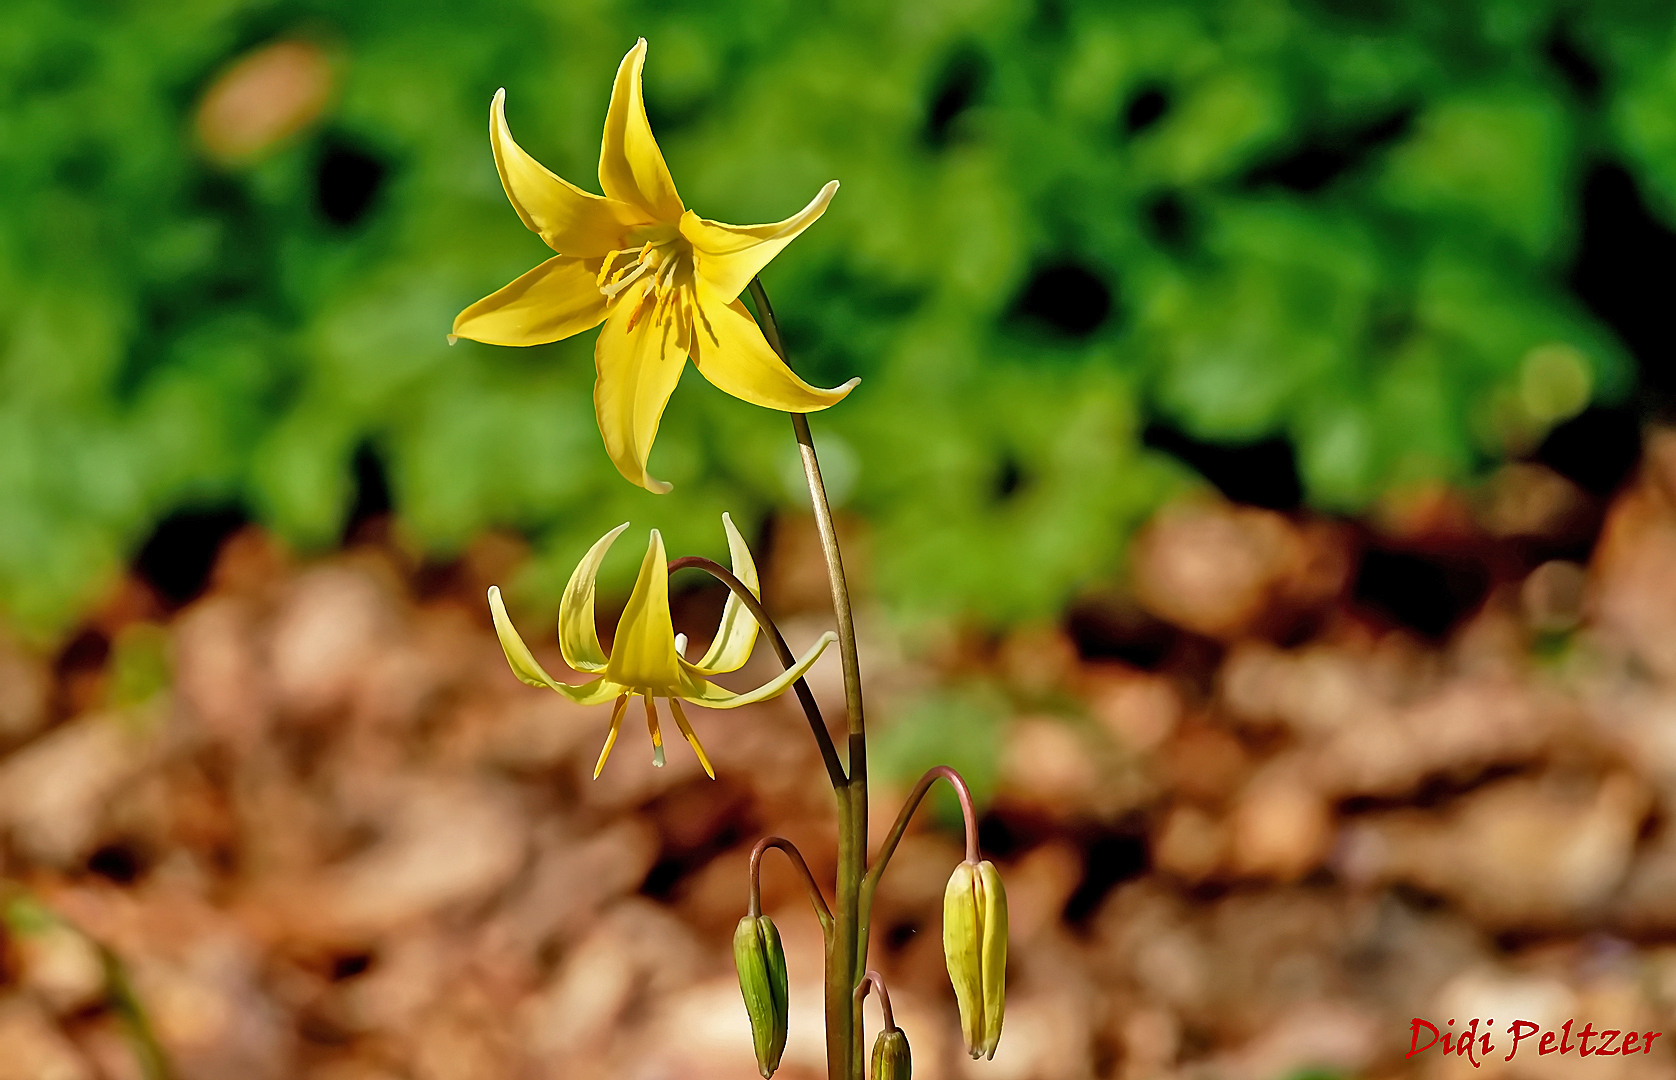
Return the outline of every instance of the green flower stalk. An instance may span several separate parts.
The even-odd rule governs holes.
[[[871,1080],[911,1080],[911,1054],[906,1035],[895,1024],[889,997],[884,981],[877,972],[868,970],[856,994],[858,1001],[871,989],[877,992],[883,1017],[883,1028],[875,1041],[871,1058]]]
[[[957,1000],[965,1043],[972,1058],[992,1058],[1000,1038],[1005,1006],[1004,990],[1007,949],[1007,906],[1004,888],[994,864],[985,860],[975,863],[963,860],[952,874],[945,891],[943,936],[946,962]]]
[[[796,658],[762,605],[755,561],[725,513],[732,570],[698,556],[669,560],[655,529],[607,656],[594,629],[595,576],[624,525],[599,540],[578,565],[560,602],[558,639],[568,667],[597,677],[578,686],[559,681],[545,671],[513,627],[496,587],[488,591],[496,632],[515,676],[581,704],[615,703],[595,775],[604,767],[631,696],[643,697],[657,766],[664,754],[655,699],[662,698],[708,774],[716,773],[680,706],[683,701],[720,709],[747,705],[794,688],[832,785],[838,812],[836,871],[831,906],[794,845],[774,836],[759,842],[751,855],[749,907],[734,936],[735,961],[760,1072],[769,1079],[779,1065],[788,1035],[788,973],[778,931],[760,907],[760,862],[768,848],[780,848],[803,879],[824,936],[827,1080],[862,1080],[866,1063],[859,1006],[867,986],[877,988],[887,1023],[871,1054],[874,1080],[910,1080],[911,1060],[906,1036],[894,1024],[882,980],[866,968],[872,903],[879,880],[930,785],[941,777],[955,788],[965,820],[966,858],[952,878],[945,907],[945,947],[969,1051],[992,1056],[1001,1028],[1006,955],[1006,900],[993,864],[979,859],[975,811],[965,781],[947,765],[930,769],[915,786],[871,866],[868,862],[868,785],[866,725],[853,612],[833,517],[807,416],[842,401],[858,380],[827,391],[807,384],[790,368],[772,308],[756,272],[822,214],[837,185],[829,184],[801,214],[770,225],[739,227],[699,218],[681,204],[647,122],[639,89],[646,44],[641,40],[623,61],[614,87],[601,154],[602,198],[568,184],[545,169],[512,141],[498,93],[491,109],[491,142],[502,181],[520,218],[559,254],[459,315],[452,333],[498,344],[529,345],[567,337],[604,322],[596,347],[595,411],[608,454],[626,479],[656,493],[669,488],[646,473],[647,458],[666,403],[689,356],[708,380],[736,398],[789,412],[828,572],[835,628]],[[703,659],[689,663],[669,611],[668,577],[688,568],[704,570],[731,590],[722,620]],[[845,700],[842,755],[803,676],[831,641],[839,643]],[[760,628],[785,670],[756,689],[736,694],[709,681],[709,676],[736,670],[748,660]]]

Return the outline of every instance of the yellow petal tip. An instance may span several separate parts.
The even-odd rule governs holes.
[[[458,335],[451,333],[445,335],[445,339],[448,345],[451,346],[455,345],[459,339]]]

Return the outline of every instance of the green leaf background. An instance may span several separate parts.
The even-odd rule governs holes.
[[[1140,443],[1149,421],[1215,444],[1290,439],[1310,504],[1353,513],[1400,484],[1467,481],[1592,402],[1621,400],[1634,376],[1623,347],[1567,291],[1582,176],[1593,160],[1623,163],[1661,215],[1676,215],[1676,42],[1669,5],[1613,0],[1582,6],[1534,0],[1310,0],[642,3],[493,0],[327,2],[11,0],[0,36],[0,611],[36,635],[60,631],[110,582],[161,518],[183,508],[239,505],[306,552],[338,541],[353,497],[353,455],[370,445],[386,465],[403,530],[425,551],[444,559],[488,526],[523,530],[537,554],[517,589],[527,603],[550,603],[585,545],[620,520],[664,528],[677,550],[721,555],[720,511],[746,522],[800,502],[785,480],[786,421],[723,396],[689,369],[669,408],[652,466],[676,491],[659,499],[622,482],[601,449],[591,412],[592,335],[525,351],[443,341],[453,313],[545,257],[501,194],[485,135],[489,99],[503,85],[517,138],[555,172],[591,187],[612,71],[638,35],[648,37],[647,108],[686,201],[706,216],[743,223],[787,216],[835,176],[844,184],[829,213],[764,273],[801,371],[826,385],[860,374],[862,387],[814,426],[850,457],[847,508],[871,522],[875,591],[902,614],[960,613],[998,622],[1040,617],[1121,571],[1125,538],[1160,502],[1198,482],[1185,467]],[[342,87],[324,119],[258,164],[230,170],[204,160],[191,137],[192,108],[217,71],[250,48],[295,35],[323,43],[338,60]],[[1064,334],[1019,311],[1038,271],[1076,265],[1111,289],[1111,314],[1089,333]],[[387,170],[367,215],[340,227],[317,209],[317,173],[331,147],[351,147]],[[1568,85],[1549,57],[1557,27],[1602,69],[1598,101]],[[1343,150],[1342,168],[1317,184],[1284,182],[1275,165],[1321,146]],[[1165,106],[1145,125],[1143,98]]]

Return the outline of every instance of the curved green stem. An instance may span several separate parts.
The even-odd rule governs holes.
[[[768,849],[773,848],[781,850],[793,864],[801,876],[825,936],[830,937],[833,930],[833,918],[822,893],[800,852],[790,841],[780,837],[767,837],[758,841],[751,853],[749,868],[749,891],[748,910],[752,918],[761,914],[760,891],[760,866],[762,858]]]
[[[906,799],[892,828],[862,883],[859,902],[860,933],[865,936],[869,928],[872,902],[878,884],[912,817],[932,785],[939,778],[946,779],[954,789],[962,811],[965,833],[966,861],[977,863],[980,857],[975,809],[968,785],[956,770],[946,765],[938,765],[931,768],[921,777]]]
[[[852,754],[860,752],[860,761],[851,756],[850,777],[865,777],[865,745],[858,737],[866,734],[853,613],[833,518],[806,414],[792,413],[791,418],[812,500],[813,510],[827,565],[842,659]],[[748,288],[758,308],[759,323],[770,346],[783,361],[787,358],[772,307],[759,279],[753,278]]]
[[[838,863],[834,912],[834,931],[827,943],[825,1000],[827,1028],[828,1080],[861,1080],[864,1059],[855,993],[866,969],[867,941],[860,919],[860,893],[865,870],[867,835],[867,764],[864,715],[853,612],[833,518],[807,417],[794,412],[791,417],[827,567],[842,662],[847,712],[848,754],[847,780],[835,786],[839,823]],[[748,287],[765,340],[784,362],[786,354],[772,306],[759,279],[753,278]]]
[[[886,986],[878,972],[868,969],[856,991],[858,1005],[865,997],[870,988],[876,992],[879,999],[883,1018],[883,1026],[886,1031],[896,1030],[892,1008]]]
[[[696,556],[687,556],[668,562],[668,572],[671,576],[680,569],[691,568],[702,569],[728,587],[759,624],[783,666],[789,669],[795,662],[795,657],[780,631],[755,595],[730,571],[712,560]],[[845,782],[843,768],[812,692],[803,678],[799,678],[793,686],[818,745],[832,784],[837,788]]]

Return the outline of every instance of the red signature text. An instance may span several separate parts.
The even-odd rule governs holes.
[[[1522,1050],[1541,1056],[1557,1053],[1564,1055],[1575,1053],[1579,1056],[1612,1056],[1651,1052],[1653,1043],[1663,1032],[1602,1028],[1597,1030],[1591,1022],[1577,1027],[1576,1020],[1567,1020],[1562,1027],[1544,1030],[1539,1024],[1526,1020],[1513,1020],[1504,1031],[1511,1038],[1501,1041],[1507,1052],[1501,1060],[1510,1061]],[[1417,1016],[1411,1023],[1411,1047],[1404,1058],[1410,1058],[1441,1044],[1441,1054],[1467,1057],[1475,1069],[1501,1049],[1493,1037],[1495,1021],[1475,1018],[1457,1028],[1455,1019],[1448,1020],[1442,1028]]]

